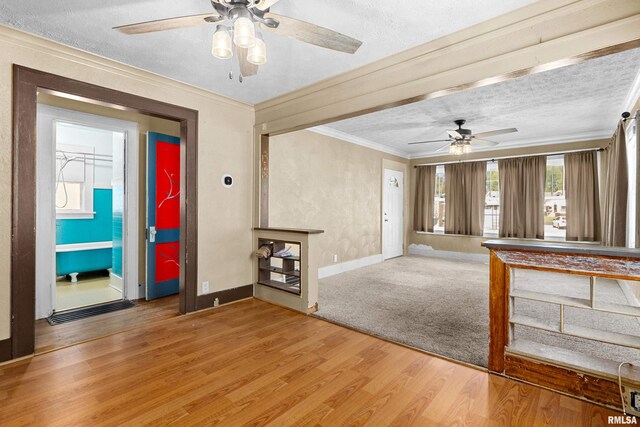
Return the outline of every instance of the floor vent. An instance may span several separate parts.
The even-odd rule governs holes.
[[[106,313],[117,311],[133,307],[136,305],[133,301],[127,300],[120,301],[83,308],[75,310],[71,310],[53,314],[46,319],[50,325],[56,325]]]

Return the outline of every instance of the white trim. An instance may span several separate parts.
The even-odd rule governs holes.
[[[95,212],[69,212],[59,213],[60,212],[56,213],[56,219],[93,219],[95,214]]]
[[[306,129],[313,132],[372,149],[390,154],[407,159],[415,159],[448,156],[448,153],[436,153],[432,151],[424,152],[414,153],[346,133],[332,128],[327,125],[322,125]],[[521,148],[530,145],[541,146],[594,140],[605,139],[610,139],[611,133],[609,130],[592,132],[585,132],[557,137],[535,138],[531,138],[512,140],[508,143],[503,143],[498,146],[492,147],[474,147],[473,152],[477,152],[496,151]],[[637,97],[640,96],[640,77],[636,83],[638,86],[632,95]],[[633,107],[633,102],[630,108]]]
[[[55,305],[55,271],[56,255],[55,234],[56,230],[55,221],[54,185],[55,181],[55,157],[52,149],[53,145],[40,136],[53,132],[53,120],[57,119],[70,123],[124,133],[125,137],[124,146],[124,192],[123,257],[124,296],[128,299],[135,299],[139,298],[138,273],[138,153],[139,149],[138,138],[139,134],[138,123],[110,118],[46,105],[38,104],[38,138],[36,224],[37,243],[36,248],[36,318],[44,318],[51,314]],[[2,38],[2,29],[0,25],[0,38]]]
[[[509,143],[502,143],[497,146],[483,148],[473,147],[473,153],[490,151],[493,152],[509,149],[527,148],[527,146],[542,146],[567,143],[605,139],[610,139],[611,135],[611,130],[603,131],[597,132],[588,132],[562,136],[563,137],[533,138],[513,140]],[[422,153],[411,154],[409,158],[414,159],[451,156],[447,153],[422,152]]]
[[[68,252],[88,250],[105,249],[113,247],[113,241],[104,241],[102,242],[74,243],[70,244],[64,244],[56,245],[56,253],[64,252]]]
[[[626,99],[621,112],[630,112],[631,114],[635,114],[632,110],[640,96],[640,68]]]
[[[322,267],[318,269],[318,278],[320,279],[328,277],[342,273],[371,265],[377,264],[383,262],[382,254],[373,255],[345,262]]]
[[[411,244],[409,247],[409,254],[414,255],[430,257],[434,258],[455,260],[480,262],[488,264],[489,260],[489,255],[473,253],[435,250],[429,245]]]
[[[313,132],[345,141],[368,148],[401,157],[409,160],[409,153],[402,150],[378,143],[334,129],[328,126],[323,125],[305,129]]]

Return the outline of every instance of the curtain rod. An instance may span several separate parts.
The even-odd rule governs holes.
[[[487,158],[473,159],[467,159],[455,160],[440,162],[425,163],[421,164],[414,165],[414,169],[420,166],[435,166],[448,164],[461,163],[474,162],[489,161],[493,162],[497,160],[524,157],[544,156],[561,155],[578,152],[597,151],[604,151],[604,148],[589,148],[587,149],[580,149],[556,152],[552,152],[533,154],[520,155],[500,156]]]

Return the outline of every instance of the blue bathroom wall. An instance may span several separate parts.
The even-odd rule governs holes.
[[[118,183],[113,185],[112,203],[113,209],[112,238],[113,242],[112,251],[112,273],[122,278],[123,276],[122,270],[123,258],[123,229],[124,207],[124,189],[123,185]]]
[[[86,243],[93,242],[112,241],[113,237],[113,212],[112,189],[94,189],[94,208],[95,214],[93,219],[60,219],[56,220],[56,244]]]

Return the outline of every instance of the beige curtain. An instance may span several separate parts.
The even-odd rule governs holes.
[[[420,231],[433,232],[434,222],[434,210],[435,180],[436,166],[418,166],[416,169],[416,180],[414,204],[414,231]]]
[[[626,246],[626,230],[628,183],[627,161],[624,122],[620,119],[617,129],[602,156],[602,186],[601,190],[602,236],[601,241],[603,246]]]
[[[635,240],[637,249],[640,248],[640,171],[636,170],[636,175],[636,236]],[[636,111],[634,127],[636,127],[636,168],[640,170],[640,110]]]
[[[475,235],[479,236],[483,235],[486,179],[486,162],[471,162],[467,163],[445,164],[445,233],[450,234]]]
[[[566,195],[566,241],[599,241],[601,225],[597,165],[597,155],[595,151],[566,154],[564,158],[565,172],[564,180]]]
[[[544,239],[544,200],[546,169],[546,156],[541,156],[528,157],[498,160],[500,203],[499,233],[500,237],[533,238]]]

